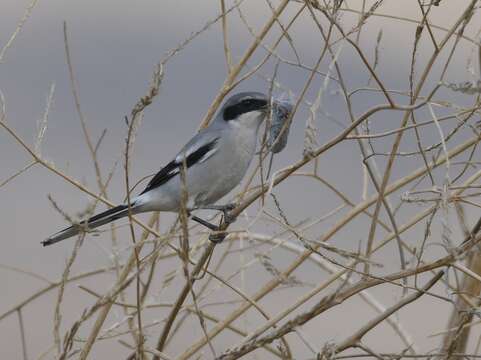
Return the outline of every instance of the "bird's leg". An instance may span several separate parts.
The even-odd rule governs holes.
[[[214,231],[219,231],[219,227],[203,219],[189,213],[189,217],[194,221]]]
[[[213,231],[216,231],[217,233],[209,235],[209,240],[215,243],[219,243],[223,241],[227,235],[227,233],[225,232],[219,232],[220,230],[219,226],[217,226],[213,224],[194,215],[190,214],[190,211],[188,214],[191,219],[208,228]]]
[[[236,220],[236,216],[232,216],[231,212],[234,208],[235,210],[236,204],[232,203],[228,204],[222,205],[209,205],[201,206],[194,208],[196,209],[213,210],[222,211],[224,216],[224,221],[226,224],[230,224],[234,222]]]
[[[220,232],[220,227],[213,224],[196,216],[191,214],[191,211],[198,210],[211,210],[222,211],[224,216],[223,221],[225,224],[229,224],[235,221],[236,217],[230,213],[236,206],[236,204],[228,204],[224,205],[211,205],[199,206],[188,210],[188,214],[191,219],[208,228],[211,230],[218,232],[209,236],[209,240],[215,243],[219,243],[223,241],[228,234],[225,232]]]
[[[194,209],[218,210],[219,211],[229,211],[233,210],[236,206],[236,204],[232,203],[228,203],[230,204],[220,205],[215,205],[215,204],[199,206]]]

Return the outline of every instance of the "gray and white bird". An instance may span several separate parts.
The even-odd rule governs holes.
[[[177,156],[156,174],[141,193],[131,200],[131,213],[135,214],[152,211],[159,211],[178,212],[181,205],[182,188],[181,169],[185,166],[185,181],[188,198],[186,206],[188,210],[203,209],[222,210],[225,214],[231,207],[214,205],[214,203],[226,195],[240,183],[247,171],[255,152],[259,127],[268,114],[269,102],[267,95],[256,92],[243,92],[232,96],[226,101],[209,126],[196,134],[180,151]],[[128,216],[128,205],[124,204],[110,209],[81,222],[77,225],[71,226],[56,233],[41,243],[45,246],[50,245],[76,235],[87,228],[93,229],[121,218]],[[190,217],[215,231],[215,226],[195,216]]]

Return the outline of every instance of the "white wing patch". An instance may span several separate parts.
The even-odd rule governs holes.
[[[184,159],[189,158],[189,155],[190,156],[198,151],[203,147],[201,146],[196,146],[198,147],[191,148],[187,151],[185,152],[179,153],[175,159],[175,162],[180,165],[183,163]],[[200,158],[196,163],[202,163],[215,154],[218,150],[219,149],[215,146],[211,149]],[[216,141],[217,139],[213,140]]]
[[[199,161],[199,163],[203,163],[204,162],[215,154],[218,150],[217,146],[216,148],[215,146],[214,148],[208,151]]]

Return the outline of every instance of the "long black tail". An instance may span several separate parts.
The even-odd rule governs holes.
[[[113,208],[107,210],[92,217],[87,220],[83,221],[77,225],[71,226],[60,231],[51,236],[42,242],[43,246],[51,245],[58,242],[76,235],[86,228],[93,229],[105,224],[109,223],[113,221],[124,217],[128,215],[128,205],[120,205]]]

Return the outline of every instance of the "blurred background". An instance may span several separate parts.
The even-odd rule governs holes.
[[[124,118],[148,88],[155,65],[182,42],[221,14],[220,1],[123,1],[3,0],[0,4],[0,89],[5,100],[6,122],[33,149],[52,87],[54,87],[46,131],[40,149],[42,157],[62,172],[99,194],[95,172],[75,108],[65,53],[63,22],[67,24],[70,51],[82,108],[92,139],[96,140],[106,131],[97,154],[104,177],[113,172],[107,191],[110,201],[121,204],[126,196],[123,166],[127,128]],[[2,250],[0,254],[0,316],[53,282],[60,280],[75,239],[44,249],[40,242],[67,223],[48,199],[49,194],[63,211],[76,219],[94,200],[38,163],[5,184],[6,180],[33,161],[8,132],[0,129],[0,221]],[[159,96],[146,110],[136,136],[130,172],[132,183],[164,166],[194,133],[227,75],[221,24],[218,20],[194,38],[166,63]],[[384,84],[398,104],[407,105],[415,34],[422,15],[418,1],[383,1],[359,32],[349,37],[356,41]],[[259,70],[234,89],[267,92],[277,64],[278,95],[288,89],[297,100],[325,43],[309,12],[305,10],[289,30],[291,41],[282,40],[276,51],[282,61],[273,56]],[[317,145],[322,145],[350,124],[350,119],[338,82],[325,77],[325,73],[337,78],[331,56],[325,56],[294,118],[287,148],[274,159],[273,172],[302,159],[309,108],[322,89],[321,106],[314,119]],[[308,177],[291,177],[273,190],[290,224],[319,221],[305,232],[317,240],[351,209],[328,187]],[[213,261],[229,256],[219,272],[225,279],[250,261],[256,261],[229,280],[250,295],[281,270],[297,256],[286,249],[246,238],[234,241],[226,256],[224,243],[216,248]],[[300,331],[314,350],[293,333],[287,337],[297,360],[311,358],[327,343],[341,341],[377,314],[357,296],[307,323]],[[477,95],[450,90],[447,85],[480,80],[478,52],[481,18],[477,11],[456,47],[444,77],[445,84],[435,96],[434,110],[439,118],[472,106]],[[319,173],[355,204],[376,193],[371,181],[366,180],[358,142],[347,139],[317,158]],[[427,296],[396,313],[420,353],[435,351],[442,338],[432,334],[445,329],[455,296],[442,284],[435,289],[445,300]],[[28,359],[57,357],[52,347],[54,310],[58,294],[57,288],[46,292],[22,308]],[[253,40],[245,21],[258,33],[271,14],[267,1],[245,0],[241,5],[244,22],[235,8],[227,15],[228,41],[236,63]],[[61,336],[97,298],[78,288],[79,283],[103,295],[115,279],[115,272],[107,271],[67,284],[62,305]],[[306,262],[292,275],[298,280],[280,287],[260,302],[272,316],[329,276],[313,262]],[[73,265],[71,275],[110,267],[113,261],[111,236],[108,231],[86,238]],[[451,243],[458,244],[463,237],[454,206],[438,209],[422,259],[433,260],[448,253],[442,239],[449,227]],[[332,44],[348,90],[377,87],[355,49],[343,39]],[[172,303],[184,282],[180,260],[173,257],[158,264],[155,283],[147,301],[151,303]],[[423,178],[416,189],[442,188],[448,175],[458,185],[478,171],[479,149],[455,159],[460,162],[473,158],[473,165],[461,174],[463,164],[452,163],[450,169],[443,166],[433,172],[433,179]],[[439,43],[465,10],[469,1],[443,1],[428,14],[434,37]],[[277,234],[299,248],[303,245],[277,223],[265,218],[254,219],[261,203],[253,204],[231,229],[246,229],[267,236]],[[360,215],[329,240],[332,245],[350,251],[365,249],[371,219]],[[0,353],[5,360],[23,358],[18,313],[13,312],[0,321]],[[382,324],[364,338],[378,352],[401,352],[405,345],[388,325]],[[164,350],[173,357],[204,335],[196,317],[192,316]],[[401,201],[413,182],[390,196],[400,224],[434,203]],[[126,336],[97,341],[90,358],[125,358],[132,351],[117,342],[118,338],[133,340]],[[230,301],[234,303],[207,307],[221,317],[234,309],[241,298],[214,283],[205,303]],[[372,260],[384,266],[372,270],[383,275],[400,269],[397,245],[393,242],[375,254]],[[352,96],[353,112],[356,117],[376,105],[387,103],[381,91],[364,90]],[[143,313],[148,341],[154,347],[168,308],[151,308]],[[404,112],[386,111],[371,117],[369,124],[372,133],[398,129]],[[425,30],[417,46],[413,76],[416,84],[433,51],[433,42]],[[347,30],[357,26],[363,2],[368,10],[375,2],[345,1],[338,21]],[[425,165],[420,153],[396,158],[390,183]],[[422,93],[424,97],[435,87],[455,41],[453,36],[434,65]],[[395,136],[374,139],[375,159],[382,173]],[[385,307],[400,300],[402,289],[386,285],[370,290]],[[125,221],[118,224],[119,260],[126,259],[131,249],[130,233]],[[114,306],[100,334],[113,326],[115,335],[126,329],[117,324],[125,321],[125,312]],[[427,220],[401,235],[411,246],[421,248]],[[418,130],[424,147],[441,142],[438,127],[433,123]],[[265,320],[252,309],[234,324],[248,332]],[[243,338],[225,331],[212,341],[218,354]],[[468,228],[479,218],[479,196],[470,198],[474,204],[463,204]],[[448,151],[474,135],[468,125],[457,131],[447,144]],[[399,152],[417,152],[418,141],[414,131],[407,131]],[[260,46],[249,61],[243,73],[254,67],[268,53]],[[175,215],[161,213],[159,229],[165,233],[174,222]],[[280,21],[286,25],[302,4],[292,1]],[[80,348],[96,316],[81,327],[75,346]],[[282,32],[276,25],[262,43],[271,46]],[[459,116],[441,123],[445,135],[460,123]],[[11,45],[4,49],[27,11],[30,15]],[[433,120],[427,108],[416,111],[418,122]],[[259,349],[245,358],[271,358],[271,354]],[[205,236],[194,231],[190,242],[205,241]],[[388,233],[379,227],[375,239],[376,244]],[[125,293],[131,304],[136,300],[132,288]],[[199,354],[204,358],[213,358],[207,346]],[[427,152],[429,162],[443,146],[437,146],[435,151]],[[477,339],[472,335],[469,350],[475,351]],[[279,217],[271,197],[267,207]],[[175,269],[181,272],[166,284],[166,280]],[[321,293],[325,295],[340,285],[336,284]],[[479,113],[469,120],[469,125],[479,120]],[[321,298],[317,295],[301,312]],[[384,209],[379,218],[389,223]],[[234,1],[226,1],[226,8],[233,7]],[[312,163],[300,170],[312,171]]]

